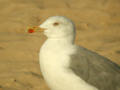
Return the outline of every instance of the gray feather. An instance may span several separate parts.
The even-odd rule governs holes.
[[[73,55],[71,55],[70,69],[78,76],[84,80],[88,83],[94,86],[100,90],[120,90],[120,66],[118,65],[106,58],[97,54],[97,53],[90,51],[82,47],[77,47],[78,49],[77,48],[78,52]]]

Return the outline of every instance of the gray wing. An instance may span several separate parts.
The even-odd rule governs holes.
[[[100,90],[120,90],[120,66],[119,66],[108,59],[102,56],[101,56],[94,52],[88,50],[82,47],[78,47],[78,52],[76,54],[72,55],[71,56],[70,70],[71,68],[73,72],[84,80],[88,83],[94,86]]]

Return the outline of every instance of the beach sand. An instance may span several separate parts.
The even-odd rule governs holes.
[[[76,43],[77,44],[83,46],[104,56],[110,59],[116,63],[120,64],[120,0],[0,0],[0,90],[49,90],[49,89],[46,84],[40,71],[39,61],[38,57],[39,49],[46,39],[46,37],[41,33],[27,34],[29,33],[25,32],[29,26],[35,26],[40,24],[46,19],[50,16],[60,15],[65,16],[73,20],[76,25],[77,32]]]

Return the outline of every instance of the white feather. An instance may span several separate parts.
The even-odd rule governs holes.
[[[69,34],[68,35],[69,29],[68,31],[66,27],[60,27],[64,29],[63,30],[65,34],[63,35],[62,36],[63,31],[60,35],[60,31],[58,35],[57,34],[52,37],[49,34],[53,33],[54,35],[54,31],[51,31],[47,30],[52,33],[48,33],[47,34],[48,38],[46,42],[44,44],[40,50],[39,57],[40,55],[40,65],[41,71],[48,85],[51,89],[52,90],[99,90],[85,82],[84,80],[76,75],[69,69],[70,59],[70,55],[75,53],[76,51],[76,47],[73,42],[74,42],[74,38],[75,32],[74,34],[74,28],[72,28],[73,31],[70,31],[73,33]],[[47,27],[49,28],[49,25],[51,25],[50,21],[51,22],[55,22],[55,18],[48,20],[47,21]],[[69,26],[70,21],[65,18],[61,19],[65,22],[67,21]],[[53,26],[50,30],[56,29]],[[46,26],[46,23],[44,23],[44,25],[41,26],[44,27]],[[59,18],[61,17],[57,17],[58,22],[59,20]],[[67,23],[66,24],[67,26]]]

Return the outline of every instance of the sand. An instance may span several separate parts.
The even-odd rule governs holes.
[[[66,16],[74,21],[76,25],[77,33],[76,44],[83,46],[104,56],[119,64],[120,64],[120,0],[0,0],[0,90],[49,90],[41,74],[39,66],[38,54],[41,46],[46,39],[46,38],[42,33],[38,33],[30,34],[26,33],[27,27],[41,24],[46,18],[50,16],[59,15]]]

